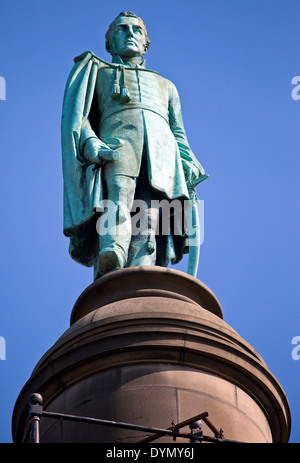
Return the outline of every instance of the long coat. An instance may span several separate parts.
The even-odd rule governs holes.
[[[113,141],[118,144],[119,159],[105,164],[106,173],[120,174],[138,177],[141,164],[143,149],[146,148],[150,185],[170,200],[189,197],[182,161],[193,164],[198,170],[200,176],[205,176],[204,170],[192,152],[187,140],[182,119],[180,102],[177,90],[173,83],[141,65],[134,68],[117,63],[108,63],[95,56],[92,52],[87,52],[75,59],[75,64],[70,74],[65,91],[62,116],[62,143],[64,186],[64,234],[70,238],[70,253],[73,258],[84,265],[93,266],[95,249],[90,234],[95,224],[95,212],[102,209],[103,191],[101,176],[101,169],[95,169],[93,164],[88,164],[83,157],[83,147],[88,138],[97,137],[105,145]]]

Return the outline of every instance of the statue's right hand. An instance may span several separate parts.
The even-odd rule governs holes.
[[[119,159],[119,152],[115,150],[109,149],[111,148],[105,149],[101,148],[98,154],[99,158],[103,161],[110,161]]]
[[[94,137],[87,139],[84,148],[84,156],[89,162],[97,164],[102,165],[107,161],[115,160],[119,158],[119,153],[103,143],[98,139]]]

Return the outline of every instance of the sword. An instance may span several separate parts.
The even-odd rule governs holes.
[[[200,252],[200,225],[199,216],[198,212],[197,205],[193,200],[193,196],[196,197],[195,188],[198,184],[210,176],[205,174],[198,178],[192,181],[192,180],[187,183],[188,190],[190,195],[190,204],[187,211],[187,222],[189,226],[188,230],[188,234],[189,242],[192,238],[195,244],[191,245],[189,243],[189,253],[188,266],[187,273],[192,276],[196,277],[198,268]]]

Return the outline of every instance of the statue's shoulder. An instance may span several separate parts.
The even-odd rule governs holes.
[[[176,85],[169,79],[159,74],[158,74],[160,79],[162,80],[166,89],[168,89],[169,93],[172,94],[175,92],[176,94],[177,90]]]
[[[88,61],[92,59],[98,62],[99,66],[104,65],[112,66],[111,65],[111,64],[97,56],[91,51],[90,50],[83,52],[83,53],[76,57],[74,59],[75,64],[76,64],[85,60]]]

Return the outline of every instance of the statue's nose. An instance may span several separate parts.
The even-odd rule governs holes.
[[[129,37],[133,37],[133,30],[131,26],[129,26],[127,32],[127,36]]]

